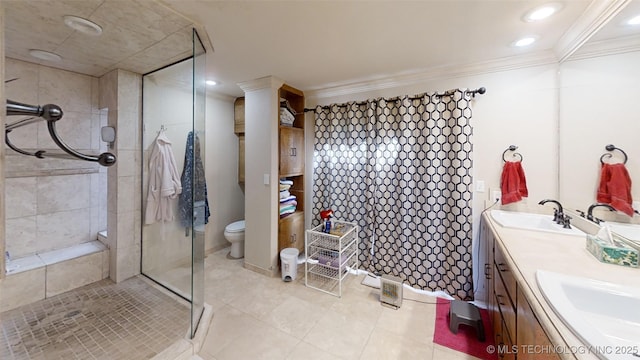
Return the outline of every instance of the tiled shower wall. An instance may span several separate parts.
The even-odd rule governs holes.
[[[110,279],[119,282],[140,273],[140,260],[141,256],[140,235],[141,213],[140,198],[141,168],[140,164],[141,152],[140,135],[141,99],[141,75],[123,70],[114,70],[100,77],[99,86],[100,90],[99,103],[101,108],[108,109],[108,124],[116,128],[117,135],[113,152],[117,157],[117,163],[108,169],[108,219],[107,224],[108,228],[107,245],[110,251]]]
[[[6,250],[10,252],[12,259],[95,240],[98,232],[107,228],[107,169],[92,162],[75,160],[43,159],[21,155],[9,149],[5,149],[6,241]],[[56,124],[60,137],[71,147],[85,153],[96,154],[107,150],[106,144],[100,140],[100,127],[107,124],[107,112],[99,109],[99,84],[97,78],[17,60],[6,58],[5,79],[19,78],[5,85],[7,99],[30,104],[58,104],[65,114]],[[42,149],[53,152],[61,152],[51,140],[44,121],[16,129],[9,134],[14,145],[31,151]],[[13,116],[7,119],[8,124],[21,118]]]

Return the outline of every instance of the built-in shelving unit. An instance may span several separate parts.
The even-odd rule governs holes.
[[[234,132],[238,137],[238,144],[239,148],[238,155],[238,183],[243,185],[245,180],[245,97],[240,97],[235,99],[234,104]]]
[[[304,187],[305,155],[304,102],[304,96],[303,92],[285,84],[279,90],[279,110],[278,114],[279,138],[279,179],[294,182],[287,191],[291,196],[295,196],[295,212],[280,216],[278,226],[278,253],[285,248],[296,248],[302,253],[304,249]],[[280,213],[280,201],[277,205]]]

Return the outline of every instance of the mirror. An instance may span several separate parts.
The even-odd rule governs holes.
[[[589,206],[596,203],[596,194],[600,180],[601,164],[600,160],[603,155],[603,162],[616,163],[623,161],[623,155],[619,150],[608,151],[605,145],[612,144],[624,151],[628,157],[626,166],[632,181],[632,197],[636,202],[635,207],[640,209],[640,163],[640,81],[640,25],[627,25],[627,21],[640,15],[640,1],[634,0],[629,3],[577,51],[560,65],[559,114],[559,198],[566,209],[578,209],[586,212]],[[623,222],[633,221],[640,223],[640,216],[636,214],[633,219],[619,212],[611,212],[600,206],[592,211],[595,216],[609,220]]]

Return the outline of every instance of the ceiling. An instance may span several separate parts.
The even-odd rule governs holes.
[[[508,60],[514,62],[534,58],[550,62],[565,60],[591,38],[600,42],[621,37],[637,39],[640,29],[634,30],[619,25],[617,20],[640,12],[640,0],[565,0],[561,11],[549,19],[538,22],[521,21],[524,12],[550,1],[527,0],[317,1],[293,1],[131,0],[125,2],[118,0],[2,0],[5,11],[5,56],[97,76],[116,68],[145,73],[186,57],[191,52],[191,27],[196,27],[207,48],[207,77],[220,82],[212,90],[233,96],[241,96],[242,92],[237,83],[273,74],[303,91],[318,91],[389,78],[457,68]],[[104,29],[100,37],[89,36],[66,27],[61,20],[64,15],[76,15],[96,22]],[[38,61],[29,56],[28,49],[40,49],[55,52],[63,57],[60,62]],[[509,45],[525,35],[539,36],[538,41],[528,48],[517,48]]]

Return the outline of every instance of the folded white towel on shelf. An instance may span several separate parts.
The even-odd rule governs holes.
[[[280,209],[279,214],[282,218],[283,217],[286,215],[288,215],[294,213],[296,210],[295,206],[287,206],[289,207],[282,208]]]
[[[285,109],[293,115],[297,114],[296,113],[296,110],[292,107],[288,100],[284,99],[281,98],[280,103],[280,105],[281,109]]]
[[[295,116],[288,111],[288,110],[284,108],[280,108],[280,120],[281,124],[283,124],[292,125],[295,120]]]
[[[280,191],[279,193],[280,199],[286,198],[292,195],[290,193],[288,190],[283,190],[285,191]]]
[[[279,182],[280,184],[293,185],[293,181],[291,180],[284,179],[280,179]]]
[[[284,206],[297,206],[297,201],[294,196],[293,199],[288,199],[285,201],[280,201],[279,205],[281,209]]]
[[[287,184],[279,184],[279,191],[283,191],[288,190],[290,189],[291,185]]]
[[[285,203],[292,200],[296,200],[296,196],[294,195],[290,195],[290,196],[283,198],[281,198],[279,202],[281,203]]]

